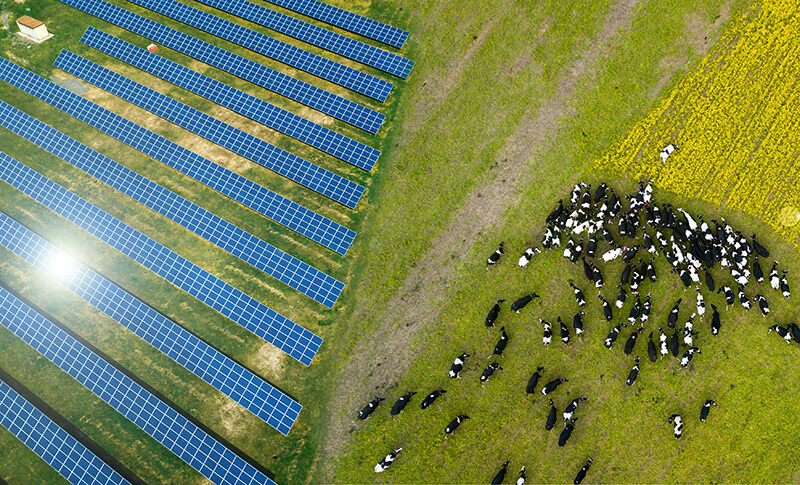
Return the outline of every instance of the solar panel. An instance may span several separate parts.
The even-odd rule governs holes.
[[[208,479],[217,484],[276,484],[233,452],[109,363],[93,352],[50,320],[27,305],[0,286],[0,323],[13,333],[112,407]],[[99,483],[128,483],[123,480],[114,481],[113,477],[98,466],[94,475]],[[9,406],[5,412],[7,416],[15,410]],[[0,416],[4,414],[3,405],[0,409]],[[53,453],[58,457],[65,453]]]
[[[244,131],[225,123],[154,90],[144,86],[64,49],[55,62],[55,66],[130,102],[275,172],[293,181],[345,205],[353,209],[364,191],[364,187],[264,141]]]
[[[266,0],[268,2],[341,28],[401,49],[410,33],[400,29],[353,13],[316,0]]]
[[[386,116],[371,109],[289,76],[210,44],[101,0],[58,0],[63,3],[79,9],[96,17],[229,73],[371,133],[376,134]]]
[[[346,254],[355,237],[355,232],[315,213],[235,173],[228,170],[89,101],[0,57],[0,79],[50,104],[146,154],[156,157],[161,162],[277,222],[342,255]],[[217,223],[231,225],[202,209],[204,217],[214,219]],[[195,229],[184,226],[196,233],[208,222],[203,222]],[[243,231],[232,230],[234,234],[244,235]],[[116,186],[117,190],[127,193],[124,189]],[[137,173],[130,176],[141,178]],[[230,251],[242,259],[246,258]],[[142,181],[149,184],[156,186],[148,181]],[[209,237],[201,236],[213,242]]]
[[[5,382],[0,381],[0,424],[9,431],[71,483],[75,485],[104,484],[128,484],[126,480],[78,441],[20,395]],[[5,292],[1,287],[0,293]]]
[[[380,151],[269,103],[148,51],[89,26],[81,40],[85,44],[200,96],[265,125],[366,171],[371,171],[380,156]]]
[[[314,25],[245,0],[197,0],[202,3],[300,40],[405,79],[409,74],[413,66],[414,62],[400,56]]]
[[[6,215],[0,211],[0,244],[8,249],[147,342],[185,368],[251,412],[284,435],[288,434],[302,407],[296,402],[275,388],[121,288],[103,277]]]
[[[127,0],[130,2],[218,37],[321,78],[382,102],[387,98],[394,84],[320,56],[200,10],[172,0]]]

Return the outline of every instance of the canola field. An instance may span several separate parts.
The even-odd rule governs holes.
[[[796,247],[800,248],[800,167],[797,161],[800,144],[800,93],[797,86],[800,75],[800,21],[797,2],[782,0],[763,0],[757,8],[749,9],[736,21],[700,65],[645,117],[635,127],[624,141],[597,163],[599,169],[613,174],[654,180],[661,189],[710,202],[732,210],[740,210],[767,223]],[[660,150],[671,142],[680,148],[663,163],[659,156]]]

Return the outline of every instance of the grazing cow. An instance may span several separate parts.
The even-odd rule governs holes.
[[[679,339],[678,335],[682,330],[677,328],[675,332],[670,339],[670,350],[673,356],[677,358],[679,353]]]
[[[723,293],[726,299],[727,306],[733,305],[735,302],[735,297],[734,293],[730,287],[726,286],[721,286],[717,291],[717,293]]]
[[[499,315],[500,311],[500,305],[506,300],[499,299],[493,306],[488,313],[485,319],[485,327],[493,327],[495,322]]]
[[[504,254],[504,242],[500,242],[498,249],[495,252],[491,254],[487,260],[487,265],[495,265],[499,261],[500,257]]]
[[[754,297],[754,301],[758,304],[763,316],[766,317],[769,313],[770,311],[768,303],[765,297],[759,294]]]
[[[551,324],[547,322],[540,318],[540,322],[544,324],[543,343],[548,346],[552,339],[552,335]]]
[[[754,259],[753,266],[753,274],[756,279],[757,283],[762,283],[764,279],[763,271],[758,260],[758,256],[756,255]]]
[[[582,237],[579,242],[576,245],[569,258],[569,259],[571,263],[575,263],[581,255],[581,254],[583,250],[583,243],[584,239]]]
[[[459,374],[463,368],[464,363],[466,358],[470,356],[468,353],[463,353],[456,358],[451,366],[449,373],[450,378],[460,378]]]
[[[780,280],[779,275],[777,268],[778,261],[774,261],[769,277],[772,289],[777,290],[779,289]]]
[[[616,246],[602,254],[601,259],[605,262],[609,262],[614,260],[618,258],[623,254],[624,248],[619,246]]]
[[[788,281],[786,276],[787,272],[787,270],[783,270],[782,277],[780,281],[780,289],[784,297],[785,298],[789,298],[791,295],[789,288]]]
[[[651,295],[649,292],[646,296],[646,299],[642,306],[642,309],[640,315],[640,320],[642,325],[648,321],[651,308]]]
[[[394,416],[400,414],[409,402],[411,397],[417,393],[415,392],[408,392],[408,393],[399,398],[392,407],[389,413]]]
[[[626,265],[621,274],[621,278],[620,283],[623,284],[628,284],[628,283],[633,266],[630,263]]]
[[[566,443],[570,437],[572,432],[574,429],[574,424],[577,420],[577,418],[572,420],[568,421],[564,429],[561,433],[559,437],[558,446],[561,447],[565,446]]]
[[[580,485],[585,477],[593,462],[593,458],[589,458],[587,462],[579,471],[574,480],[574,485]]]
[[[588,280],[593,282],[593,263],[592,263],[584,258],[582,258],[583,266],[584,273]]]
[[[668,355],[669,351],[668,350],[668,337],[663,331],[662,327],[659,326],[658,328],[660,332],[660,338],[659,336],[660,344],[660,353],[662,357]]]
[[[797,324],[794,323],[790,323],[792,324],[789,324],[789,328],[796,343],[800,344],[800,326],[799,328]]]
[[[710,411],[710,408],[713,404],[713,406],[717,406],[717,403],[713,400],[710,399],[706,401],[701,409],[700,418],[701,423],[706,421]]]
[[[625,302],[627,298],[627,293],[623,287],[619,283],[617,286],[620,290],[620,291],[617,297],[615,304],[618,309],[621,309],[624,305]]]
[[[526,387],[526,397],[531,394],[535,393],[535,390],[538,384],[540,377],[540,372],[545,367],[539,366],[533,374],[529,380]]]
[[[572,238],[570,237],[567,242],[563,251],[563,257],[566,259],[571,260],[576,244]]]
[[[680,303],[681,305],[682,298],[679,298],[672,309],[668,317],[668,328],[674,328],[678,318]]]
[[[571,280],[569,283],[571,288],[573,289],[574,295],[575,298],[578,305],[582,307],[585,306],[586,302],[585,298],[581,290],[575,286],[573,282]]]
[[[632,246],[634,247],[628,249],[622,257],[623,262],[630,262],[634,258],[637,253],[639,249],[639,245]]]
[[[386,470],[392,463],[397,457],[402,448],[399,448],[392,451],[391,453],[387,454],[385,458],[378,462],[374,468],[374,473],[380,473]]]
[[[713,312],[711,326],[711,332],[713,336],[717,336],[720,329],[721,325],[720,315],[715,305],[711,304]]]
[[[604,343],[609,350],[618,337],[621,328],[627,327],[627,324],[621,323],[612,328],[606,339]]]
[[[596,288],[602,288],[603,284],[603,277],[601,271],[595,266],[591,269],[593,269],[593,273],[592,277]]]
[[[639,327],[636,331],[635,330],[627,340],[624,347],[624,351],[625,355],[630,355],[632,352],[636,342],[639,333],[643,332],[643,328]]]
[[[467,415],[461,414],[452,420],[445,429],[445,433],[449,435],[453,433],[460,425],[464,421],[467,419],[471,419]]]
[[[496,370],[503,370],[499,363],[492,363],[485,368],[482,373],[480,377],[480,382],[484,382],[488,381],[495,371]]]
[[[763,257],[769,257],[769,253],[767,249],[762,246],[756,239],[756,235],[754,233],[752,237],[753,241],[752,243],[754,249],[756,253]]]
[[[367,418],[372,414],[379,404],[379,403],[385,399],[376,397],[375,399],[370,402],[360,411],[358,416],[358,420],[363,420]]]
[[[539,298],[539,295],[534,292],[534,293],[522,297],[515,301],[511,306],[511,310],[515,311],[516,313],[520,313],[520,310],[526,306],[535,298]]]
[[[545,385],[541,391],[543,395],[547,395],[553,392],[563,383],[569,381],[565,378],[558,378],[549,382]]]
[[[626,382],[627,385],[630,386],[635,382],[638,376],[639,370],[639,362],[640,360],[638,356],[637,356],[635,360],[635,363],[631,370],[627,379]]]
[[[691,361],[695,353],[700,354],[702,353],[700,349],[696,347],[688,348],[682,357],[679,365],[683,368],[687,367]]]
[[[654,284],[657,280],[656,274],[653,263],[652,259],[648,262],[646,270],[646,274],[649,280]]]
[[[607,184],[605,183],[601,183],[598,187],[595,192],[594,198],[594,202],[597,203],[598,202],[606,196]]]
[[[611,306],[599,293],[598,297],[603,303],[603,310],[605,318],[607,321],[611,321],[613,317],[612,308],[611,310]]]
[[[494,349],[493,354],[501,357],[503,356],[503,352],[508,344],[509,338],[505,331],[504,325],[501,329],[501,335]],[[491,358],[492,356],[488,357]]]
[[[692,337],[694,336],[693,327],[693,319],[695,316],[695,314],[692,314],[689,319],[686,323],[683,331],[683,335],[684,343],[691,348],[692,344]]]
[[[705,306],[705,302],[703,297],[700,291],[699,287],[696,288],[697,292],[697,314],[701,316],[701,317],[704,316],[706,307]]]
[[[744,286],[740,286],[738,292],[738,297],[740,302],[742,306],[745,310],[750,310],[751,308],[750,300],[749,299],[746,295],[744,291]]]
[[[633,305],[629,313],[628,321],[630,325],[634,324],[637,319],[640,316],[642,304],[638,296],[636,301]]]
[[[650,361],[655,363],[658,357],[656,347],[653,341],[653,332],[650,332],[649,336],[648,347],[648,356]]]
[[[646,232],[644,232],[643,240],[643,244],[645,248],[649,253],[654,254],[658,251],[657,250],[653,241],[650,235]]]
[[[497,485],[502,484],[506,474],[508,465],[509,465],[509,461],[505,461],[507,462],[504,462],[499,472],[496,474],[491,483],[493,485]]]
[[[550,410],[547,418],[546,425],[546,430],[551,431],[555,424],[557,411],[551,398],[549,401],[550,406]]]
[[[596,252],[597,246],[597,236],[595,235],[588,240],[586,248],[586,254],[590,257],[594,257]],[[591,234],[592,230],[592,229],[588,230]]]
[[[778,325],[774,325],[768,328],[768,334],[774,331],[788,343],[790,343],[792,339],[792,336],[790,332],[789,328],[782,327]]]
[[[531,247],[526,249],[522,256],[519,258],[518,265],[521,269],[522,268],[526,267],[531,260],[534,255],[542,251],[537,247]]]
[[[557,320],[560,326],[560,335],[563,343],[568,344],[570,339],[569,328],[565,325],[560,316],[557,319]]]
[[[559,204],[557,208],[556,208],[548,215],[546,219],[546,223],[551,224],[555,222],[557,220],[561,213],[564,209],[563,203],[563,199],[560,199],[558,203]]]
[[[690,264],[688,268],[689,272],[689,275],[693,283],[698,283],[700,282],[699,275],[695,266],[691,265]]]
[[[709,270],[705,270],[705,281],[709,291],[713,292],[715,289],[715,283],[712,276],[711,275],[708,271]]]
[[[668,418],[668,423],[673,424],[673,432],[676,439],[680,438],[682,434],[682,429],[683,421],[681,416],[677,414],[673,414]]]
[[[579,404],[588,398],[581,396],[580,398],[576,398],[572,400],[565,410],[563,414],[563,418],[565,422],[569,421],[572,417]]]
[[[520,471],[519,477],[516,483],[516,485],[524,485],[526,479],[525,466],[522,466],[521,470]]]
[[[589,209],[591,206],[591,199],[592,201],[591,192],[591,185],[587,185],[587,189],[583,194],[581,198],[581,208],[585,210]]]
[[[575,331],[576,335],[581,336],[583,332],[583,325],[582,316],[586,314],[585,312],[581,311],[574,315],[573,320],[573,327]]]
[[[688,288],[691,284],[691,278],[689,274],[686,270],[682,268],[678,268],[677,272],[681,281],[686,288]],[[676,272],[675,268],[670,272],[674,273]]]
[[[435,390],[426,396],[420,404],[420,409],[426,409],[436,401],[439,397],[447,392],[446,390]]]

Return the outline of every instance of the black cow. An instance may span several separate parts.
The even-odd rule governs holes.
[[[797,324],[793,323],[792,322],[789,326],[791,332],[794,339],[796,343],[800,344],[800,328]]]
[[[493,352],[493,355],[497,355],[502,357],[504,351],[508,343],[509,338],[505,331],[504,325],[501,329],[501,336],[496,345]],[[492,356],[488,357],[491,358]]]
[[[485,368],[482,373],[480,377],[480,382],[486,382],[493,374],[497,370],[503,370],[499,363],[492,363]]]
[[[502,467],[498,473],[497,473],[490,484],[494,485],[502,484],[506,474],[508,465],[509,465],[509,461],[507,461],[503,463]]]
[[[561,447],[565,446],[566,443],[570,437],[574,428],[574,424],[577,420],[577,418],[569,421],[566,425],[564,429],[561,433],[559,437],[558,446]]]
[[[637,356],[635,360],[635,364],[631,370],[627,379],[626,382],[627,385],[630,386],[635,382],[638,376],[639,370],[639,362],[640,360],[638,356]]]
[[[515,311],[516,313],[520,313],[520,310],[529,304],[534,298],[538,298],[540,296],[534,292],[532,294],[524,296],[515,301],[511,306],[511,310]]]
[[[370,402],[360,411],[358,416],[358,420],[363,420],[369,417],[375,410],[379,404],[379,403],[385,399],[377,397]]]
[[[709,291],[713,292],[715,289],[715,283],[710,273],[706,270],[705,273],[705,281]]]
[[[711,405],[716,406],[717,406],[717,403],[713,400],[710,399],[706,401],[701,409],[700,420],[701,422],[705,422],[709,414]]]
[[[628,338],[624,347],[624,351],[625,355],[630,355],[632,352],[636,342],[639,333],[643,332],[643,328],[640,328],[633,332],[631,336]]]
[[[676,439],[679,439],[682,435],[682,431],[683,421],[681,416],[677,414],[673,414],[668,418],[668,422],[673,425],[673,432]]]
[[[399,398],[392,407],[389,413],[394,416],[400,414],[409,402],[411,397],[417,393],[415,392],[408,392],[408,393]]]
[[[466,353],[463,353],[456,358],[451,366],[449,373],[449,378],[460,378],[459,374],[463,368],[464,363],[466,358],[470,355]]]
[[[679,298],[672,309],[668,317],[668,321],[667,323],[669,328],[674,328],[678,318],[680,303],[681,305],[682,298]]]
[[[446,434],[452,434],[460,425],[464,421],[470,417],[466,415],[463,414],[459,415],[450,422],[446,428],[445,431]]]
[[[756,234],[753,234],[752,239],[753,248],[757,254],[763,257],[769,257],[769,251],[760,244],[758,242],[756,239]]]
[[[711,326],[711,332],[713,336],[717,336],[720,329],[721,325],[720,315],[715,305],[711,304],[713,311]]]
[[[583,263],[583,267],[584,273],[587,278],[588,279],[593,282],[593,265],[591,262],[587,262],[586,258],[582,258]]]
[[[427,409],[431,405],[442,395],[448,391],[445,390],[435,390],[426,396],[420,404],[420,409]]]
[[[533,374],[529,380],[526,387],[526,396],[534,393],[539,381],[540,377],[540,371],[544,369],[544,366],[539,366]]]
[[[650,332],[649,336],[648,347],[648,356],[650,361],[652,362],[656,362],[658,355],[656,347],[653,341],[653,332]]]
[[[495,252],[490,255],[487,261],[487,265],[495,265],[499,260],[500,258],[504,253],[504,242],[501,242],[498,248]],[[488,270],[488,266],[487,267]]]
[[[593,458],[589,458],[587,462],[579,471],[574,480],[574,485],[579,485],[585,477],[593,462]]]
[[[760,264],[758,260],[758,256],[755,256],[753,264],[753,274],[756,279],[757,283],[762,283],[764,279],[764,276],[763,271]]]
[[[547,418],[546,425],[546,430],[551,431],[555,424],[557,411],[551,398],[549,401],[550,406],[550,410]]]
[[[679,335],[682,331],[682,329],[676,329],[675,333],[674,333],[670,339],[670,350],[673,356],[677,358],[679,353]]]
[[[633,266],[632,266],[629,262],[623,270],[621,274],[620,284],[628,284],[628,283]]]
[[[605,346],[609,349],[611,348],[618,337],[621,328],[627,327],[627,324],[621,323],[612,328],[610,332],[604,342]]]
[[[485,327],[493,327],[495,322],[499,315],[501,309],[500,306],[505,300],[499,299],[493,306],[488,313],[485,319]]]
[[[568,381],[566,378],[558,378],[549,382],[545,385],[541,391],[543,395],[547,395],[551,393],[557,389],[561,384]]]

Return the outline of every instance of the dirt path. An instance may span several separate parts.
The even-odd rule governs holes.
[[[520,192],[530,181],[532,170],[524,170],[536,163],[535,150],[556,137],[560,120],[572,114],[570,106],[580,77],[590,73],[600,55],[607,49],[609,40],[631,19],[637,0],[620,0],[611,7],[598,36],[575,62],[562,73],[553,96],[543,102],[537,111],[526,114],[504,148],[498,152],[492,180],[482,185],[468,197],[447,228],[435,237],[429,250],[377,318],[379,330],[357,344],[348,361],[330,407],[331,420],[324,446],[316,458],[322,475],[311,478],[316,482],[330,482],[333,477],[334,459],[348,442],[353,421],[352,411],[362,405],[363,396],[375,389],[391,387],[395,381],[406,373],[415,356],[407,348],[416,333],[427,328],[436,320],[454,276],[454,260],[469,254],[477,235],[501,224],[508,209],[517,206]],[[391,365],[376,366],[388,360],[384,356],[391,356]]]

